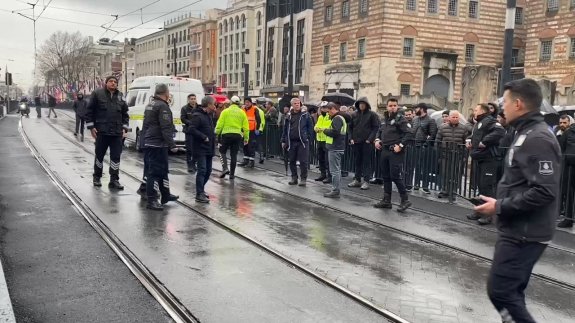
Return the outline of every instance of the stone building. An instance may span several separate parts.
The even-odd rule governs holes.
[[[217,73],[217,40],[218,36],[217,23],[217,18],[221,11],[217,9],[211,9],[206,11],[204,19],[191,24],[188,34],[190,39],[189,56],[189,68],[190,77],[201,81],[207,92],[215,92]]]
[[[159,76],[169,74],[166,68],[166,30],[162,30],[157,32],[147,35],[136,40],[135,45],[135,77],[152,76]]]
[[[332,0],[314,0],[313,39],[314,49],[311,54],[311,70],[310,91],[318,96],[326,92],[345,92],[355,97],[366,96],[376,103],[378,93],[398,95],[413,95],[417,93],[442,97],[449,102],[459,102],[463,96],[462,84],[466,67],[470,71],[473,81],[483,88],[470,90],[475,102],[493,100],[496,96],[498,70],[502,62],[506,8],[505,1],[453,0],[446,1],[432,0],[393,0],[385,1],[363,0],[346,0],[337,2]],[[525,50],[524,11],[526,4],[524,0],[518,0],[519,10],[515,20],[519,22],[514,41],[514,63],[517,74],[522,75],[522,62]],[[472,68],[487,67],[492,71],[476,74]],[[473,78],[477,75],[485,76],[480,82]]]

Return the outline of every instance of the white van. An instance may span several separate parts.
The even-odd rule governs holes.
[[[126,97],[127,104],[128,102],[130,121],[129,125],[132,131],[128,133],[128,138],[135,143],[136,147],[139,147],[140,133],[143,123],[145,107],[150,101],[154,94],[155,86],[162,83],[168,85],[170,93],[170,105],[174,118],[174,122],[177,132],[175,138],[177,146],[185,146],[185,135],[182,131],[182,123],[180,119],[181,108],[187,104],[187,96],[190,94],[195,94],[199,104],[204,96],[204,90],[202,84],[199,80],[193,79],[169,76],[147,76],[145,77],[140,77],[134,80],[129,87]]]

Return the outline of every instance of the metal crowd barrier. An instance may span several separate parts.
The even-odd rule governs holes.
[[[433,191],[446,193],[448,201],[454,202],[457,195],[469,198],[479,195],[477,187],[478,180],[477,165],[470,157],[465,145],[454,143],[438,143],[430,141],[427,142],[413,142],[406,146],[406,156],[404,165],[406,186],[411,187],[427,188]],[[572,162],[564,155],[562,163],[561,202],[561,216],[572,219],[575,212],[575,155]],[[281,144],[281,127],[276,125],[267,125],[264,133],[266,140],[265,150],[268,155],[284,156]],[[342,163],[342,171],[354,172],[354,161],[352,147],[347,144]],[[380,153],[374,147],[371,158],[371,163],[374,173],[372,177],[381,180]],[[317,150],[317,144],[314,136],[310,144],[310,152],[309,157],[310,165],[318,165]],[[503,165],[506,148],[500,148],[498,159],[501,163],[497,173],[498,181],[502,175]]]

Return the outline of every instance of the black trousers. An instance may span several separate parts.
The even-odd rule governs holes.
[[[561,202],[560,209],[561,213],[564,217],[568,219],[572,219],[575,211],[575,164],[568,162],[564,162],[562,170],[561,187]]]
[[[228,148],[230,151],[230,174],[234,176],[237,163],[237,157],[239,150],[240,146],[243,142],[243,137],[239,134],[225,134],[221,136],[221,145],[219,149],[223,170],[228,170],[227,154]]]
[[[119,175],[120,159],[123,148],[123,139],[122,135],[115,136],[107,135],[102,135],[98,134],[96,138],[95,149],[95,153],[94,172],[93,176],[98,178],[102,177],[103,169],[103,163],[104,157],[109,147],[110,150],[110,164],[109,171],[111,180],[119,180]]]
[[[81,133],[79,134],[83,135],[84,133],[85,123],[84,119],[76,115],[76,121],[75,134]]]
[[[291,141],[288,153],[289,155],[289,164],[291,172],[292,177],[297,178],[298,176],[297,170],[297,166],[296,162],[299,161],[300,165],[300,175],[302,180],[307,178],[308,173],[309,153],[309,142],[306,142],[305,144],[298,140],[299,141]]]
[[[331,176],[329,168],[329,162],[327,146],[325,141],[318,141],[317,144],[317,148],[318,160],[320,172],[322,175],[326,175],[327,177],[331,177]]]
[[[145,147],[144,168],[144,175],[146,178],[146,193],[148,197],[148,200],[157,199],[157,192],[158,190],[163,198],[167,198],[170,194],[168,174],[169,170],[168,152],[168,148]]]
[[[521,241],[509,238],[499,237],[495,247],[495,252],[492,266],[489,275],[487,286],[488,295],[492,303],[500,314],[504,322],[536,323],[526,308],[524,291],[528,284],[533,267],[544,251],[547,245],[542,243]]]
[[[363,142],[359,143],[355,142],[352,146],[354,157],[355,174],[354,178],[358,181],[361,181],[362,177],[367,183],[371,179],[372,171],[372,160],[374,145]]]
[[[244,145],[243,148],[244,159],[255,160],[255,155],[257,144],[257,136],[255,135],[255,131],[250,131],[249,134],[249,138],[248,145]]]
[[[497,184],[497,177],[498,167],[500,162],[496,160],[481,160],[477,162],[477,170],[476,174],[477,178],[477,185],[479,192],[479,194],[490,197],[495,197]]]
[[[260,135],[256,137],[257,147],[257,149],[256,149],[259,154],[259,159],[260,161],[264,160],[267,156],[267,151],[266,153],[267,145],[267,136],[262,132],[260,132]]]
[[[392,194],[392,183],[395,183],[398,190],[401,196],[404,196],[406,193],[406,189],[404,179],[404,160],[405,154],[403,150],[399,153],[395,153],[388,148],[388,146],[384,146],[381,155],[381,160],[382,176],[384,184],[384,194]]]
[[[193,155],[193,136],[190,134],[185,133],[186,156],[186,160],[188,169],[193,168],[195,167],[196,163],[196,162]]]

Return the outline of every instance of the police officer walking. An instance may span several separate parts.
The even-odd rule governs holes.
[[[476,163],[475,179],[480,194],[486,196],[495,196],[497,181],[497,177],[499,162],[499,144],[501,140],[505,135],[505,130],[492,115],[490,111],[490,107],[486,104],[478,104],[474,110],[475,119],[477,122],[473,129],[470,143],[467,143],[467,147],[470,151],[470,156]],[[491,223],[491,217],[482,218],[478,213],[474,212],[466,217],[471,220],[477,220],[478,224],[483,225]]]
[[[76,125],[74,135],[77,136],[79,132],[81,137],[81,141],[84,141],[84,131],[85,123],[84,119],[87,111],[87,102],[88,101],[84,100],[83,93],[77,93],[77,100],[73,104],[73,109],[75,112],[76,121]]]
[[[197,106],[197,99],[195,94],[189,94],[187,98],[189,102],[181,108],[180,119],[183,125],[183,131],[185,134],[186,151],[186,155],[187,169],[189,173],[195,173],[197,169],[196,168],[196,163],[193,157],[193,137],[191,134],[190,128],[192,123],[192,119],[193,111]]]
[[[488,278],[487,291],[491,301],[501,316],[503,322],[514,322],[531,323],[535,322],[526,307],[524,290],[527,286],[534,266],[553,237],[556,214],[559,208],[560,172],[561,153],[559,145],[554,136],[549,130],[539,110],[542,100],[541,89],[533,79],[522,79],[507,83],[504,87],[503,105],[506,118],[516,130],[513,142],[504,160],[504,175],[497,188],[497,198],[481,196],[485,203],[475,208],[477,212],[489,217],[497,215],[498,239],[496,243],[492,266]]]
[[[123,94],[117,89],[118,80],[115,77],[111,76],[106,78],[106,83],[105,88],[98,89],[93,92],[87,109],[86,118],[86,127],[91,131],[92,137],[96,140],[93,185],[97,187],[102,186],[101,181],[103,170],[103,159],[109,147],[110,149],[110,179],[109,188],[123,190],[124,186],[119,183],[119,175],[120,159],[123,147],[123,139],[124,135],[129,129],[129,122],[128,107],[123,98]]]
[[[391,209],[392,183],[395,183],[401,198],[401,203],[397,211],[403,212],[412,205],[408,199],[404,179],[404,169],[405,147],[413,135],[404,116],[398,113],[398,101],[394,97],[387,100],[387,110],[384,114],[382,122],[376,136],[375,143],[375,148],[382,151],[381,156],[381,166],[384,185],[384,196],[382,200],[373,206],[377,208],[382,208]]]
[[[155,94],[151,103],[146,107],[144,116],[143,127],[146,130],[144,134],[145,158],[145,174],[146,180],[147,208],[154,210],[163,210],[162,204],[166,204],[170,201],[175,201],[180,197],[170,194],[168,174],[169,168],[168,159],[169,149],[176,153],[177,149],[174,139],[175,128],[173,122],[173,116],[168,103],[169,95],[169,90],[167,84],[157,84],[155,90]],[[159,204],[156,189],[156,184],[161,195],[161,204]]]
[[[236,103],[233,103],[230,107],[222,111],[216,125],[215,130],[218,139],[220,156],[222,164],[222,173],[219,178],[225,178],[225,176],[229,174],[230,181],[234,179],[237,162],[237,155],[242,142],[244,146],[248,144],[249,138],[249,123],[246,115]],[[231,158],[230,166],[228,167],[227,151],[230,150]],[[232,102],[239,102],[239,98],[235,95],[232,99]]]

